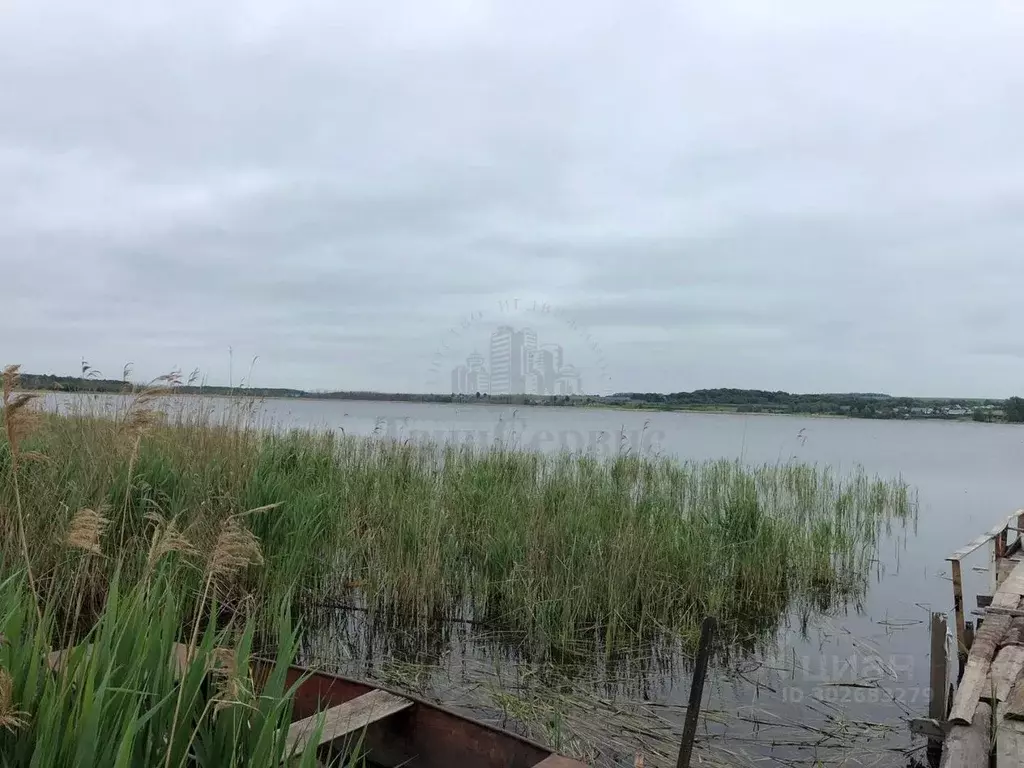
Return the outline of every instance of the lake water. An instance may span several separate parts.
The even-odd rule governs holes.
[[[338,430],[350,435],[387,435],[401,439],[450,440],[484,446],[497,442],[530,450],[589,450],[608,455],[624,449],[697,460],[735,457],[752,464],[797,460],[845,471],[860,465],[872,474],[903,479],[918,493],[919,512],[916,530],[896,527],[881,542],[874,581],[862,604],[814,618],[806,627],[794,618],[780,633],[778,650],[727,669],[713,670],[709,679],[711,720],[703,730],[704,750],[727,762],[741,763],[767,759],[772,763],[798,765],[844,758],[849,765],[907,765],[911,755],[923,761],[923,741],[911,739],[904,719],[928,714],[928,622],[931,611],[953,612],[946,556],[1024,504],[1019,469],[1024,466],[1024,427],[956,422],[890,421],[544,407],[517,407],[322,400],[267,400],[257,404],[260,419],[275,426]],[[669,732],[678,725],[688,694],[688,677],[684,671],[668,672],[653,685],[608,687],[604,697],[622,697],[611,709],[631,706],[646,711]],[[463,705],[470,689],[477,690],[494,678],[497,656],[466,651],[460,663],[446,666],[449,686],[428,685],[433,694]],[[648,765],[665,764],[667,748],[654,749],[658,728],[651,725],[649,734],[623,739],[622,756],[609,747],[602,760],[627,764],[629,744],[646,745],[652,750]],[[988,576],[971,569],[989,565],[985,547],[965,567],[968,611],[977,591],[984,591]],[[350,652],[348,667],[379,676],[381,671]],[[320,638],[315,656],[329,656],[333,640]],[[62,407],[65,397],[49,395],[49,407]],[[223,410],[227,401],[209,400],[210,410]]]

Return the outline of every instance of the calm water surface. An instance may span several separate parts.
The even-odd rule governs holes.
[[[845,606],[805,624],[794,616],[780,632],[777,650],[711,672],[709,710],[716,713],[706,727],[704,745],[720,759],[737,763],[765,761],[798,765],[843,758],[850,765],[908,765],[908,751],[923,745],[910,737],[903,720],[928,713],[928,620],[931,611],[951,611],[952,596],[944,557],[1024,504],[1020,470],[1024,465],[1024,427],[954,422],[893,421],[629,411],[548,407],[519,408],[356,401],[268,400],[259,404],[259,418],[276,426],[339,430],[350,435],[385,435],[412,440],[448,440],[485,446],[497,441],[531,450],[589,450],[608,455],[624,449],[694,460],[735,458],[754,464],[793,460],[829,466],[841,473],[862,465],[868,472],[890,478],[901,477],[918,493],[919,513],[916,528],[895,526],[882,540],[872,585],[861,606]],[[635,703],[665,727],[663,735],[678,727],[690,684],[685,670],[669,664],[654,680],[620,680],[602,693]],[[439,667],[446,679],[425,686],[436,695],[464,705],[469,692],[485,688],[511,656],[479,649],[453,635],[460,651]],[[309,645],[317,660],[381,677],[373,658],[352,658],[366,651],[327,634]],[[602,752],[602,762],[632,764],[626,752],[631,743],[651,748],[648,765],[659,764],[655,725],[648,734],[622,739],[621,755],[611,745]],[[988,566],[985,549],[968,566],[968,595],[984,590],[988,577],[969,568]],[[336,618],[343,635],[351,634],[359,619]],[[209,400],[211,411],[225,408],[225,401]],[[60,407],[64,398],[50,396],[51,406]],[[370,646],[392,642],[370,638]],[[923,750],[911,754],[923,761]]]

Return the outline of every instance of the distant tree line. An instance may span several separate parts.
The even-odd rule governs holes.
[[[1016,397],[1012,397],[1006,402],[1005,411],[1005,416],[1007,421],[1011,423],[1024,423],[1024,398]]]
[[[751,390],[730,388],[720,388],[671,393],[619,393],[613,397],[633,407],[673,409],[726,410],[747,413],[774,413],[817,414],[886,419],[934,418],[958,418],[975,417],[979,420],[997,420],[1007,408],[1007,401],[996,400],[896,397],[881,393],[833,393],[795,394],[782,391]],[[1020,419],[1024,423],[1024,400]]]
[[[1024,398],[1012,397],[1007,400],[894,397],[880,393],[834,393],[802,394],[754,389],[721,388],[669,393],[645,392],[622,392],[606,396],[590,395],[466,394],[410,393],[389,393],[370,391],[310,391],[291,388],[263,388],[196,385],[192,383],[173,385],[174,391],[181,394],[227,395],[261,397],[445,403],[578,406],[605,405],[628,408],[664,410],[707,410],[761,413],[817,414],[884,419],[936,418],[972,418],[977,421],[1003,421],[1024,424]],[[101,378],[93,375],[67,376],[22,374],[22,386],[32,390],[97,393],[126,393],[140,387],[125,379],[120,380]]]

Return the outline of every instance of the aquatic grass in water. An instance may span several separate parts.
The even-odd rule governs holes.
[[[66,533],[74,509],[110,509],[113,520],[102,549],[109,560],[115,541],[128,576],[143,569],[148,515],[175,521],[201,549],[212,544],[224,519],[249,509],[266,508],[246,520],[263,545],[265,567],[240,573],[232,597],[255,591],[273,605],[296,586],[299,601],[355,604],[373,613],[420,623],[459,618],[519,633],[538,651],[577,648],[583,635],[610,654],[661,633],[691,646],[703,615],[717,616],[730,643],[770,636],[788,609],[826,610],[863,594],[881,530],[914,520],[915,506],[905,484],[797,464],[748,467],[736,461],[689,463],[624,455],[608,461],[585,455],[542,456],[497,447],[487,451],[308,432],[283,433],[254,428],[246,419],[218,423],[207,412],[175,402],[169,417],[131,432],[126,414],[98,419],[86,412],[45,418],[29,443],[52,460],[20,466],[21,498],[33,569],[45,589],[57,589],[71,566],[52,543]],[[12,510],[11,487],[0,486],[0,506]],[[16,540],[4,537],[3,557],[17,556]]]

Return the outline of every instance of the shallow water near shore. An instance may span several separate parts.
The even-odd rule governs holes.
[[[485,447],[496,442],[539,451],[576,450],[608,455],[625,450],[695,460],[733,458],[755,465],[793,460],[830,467],[842,475],[857,466],[885,478],[902,477],[918,495],[917,527],[894,524],[880,540],[869,589],[859,602],[789,615],[767,643],[716,657],[705,698],[708,717],[701,732],[702,752],[723,763],[743,764],[766,760],[797,765],[844,760],[846,765],[906,765],[912,756],[923,760],[922,741],[911,739],[904,719],[926,714],[928,703],[928,620],[931,610],[950,611],[952,600],[944,557],[1022,505],[1015,479],[1024,454],[1024,430],[1007,425],[880,421],[622,411],[547,407],[510,409],[493,406],[458,406],[376,402],[266,400],[253,404],[255,418],[278,428],[305,427],[410,440],[451,440]],[[622,658],[537,658],[522,650],[521,638],[496,634],[464,620],[440,626],[400,626],[370,620],[355,606],[324,606],[307,618],[305,660],[423,693],[606,764],[630,764],[634,752],[644,752],[649,765],[669,764],[690,686],[686,657],[655,641]],[[988,566],[982,550],[966,571],[976,587],[986,578],[969,570],[971,565]],[[48,405],[59,408],[64,396],[49,395]],[[227,407],[222,399],[210,399],[211,411]]]

